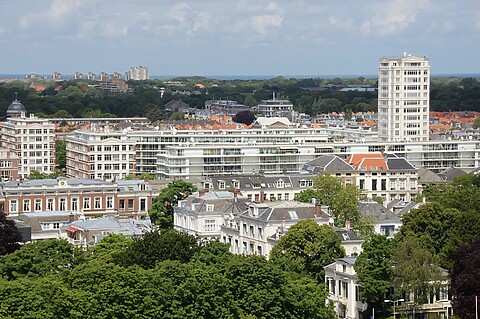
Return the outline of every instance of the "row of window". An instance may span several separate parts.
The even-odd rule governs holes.
[[[69,210],[74,211],[79,211],[80,209],[87,210],[92,209],[92,198],[88,197],[84,197],[81,207],[80,205],[80,199],[77,197],[71,197],[69,206],[68,203],[67,198],[58,198],[58,202],[55,198],[47,198],[46,201],[45,210],[43,204],[43,198],[37,198],[33,200],[29,199],[22,199],[22,212],[41,211],[54,211],[56,210],[61,211],[65,211]],[[10,212],[18,212],[19,208],[19,203],[20,201],[16,199],[12,199],[10,202]],[[102,197],[93,197],[93,209],[102,209]],[[112,196],[108,196],[106,199],[106,209],[114,209],[114,200]],[[133,198],[131,205],[133,210]]]

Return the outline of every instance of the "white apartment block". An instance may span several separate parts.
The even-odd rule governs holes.
[[[67,167],[66,172],[66,177],[72,177],[90,179],[99,179],[107,181],[113,181],[122,179],[130,174],[135,174],[135,160],[136,155],[135,150],[135,144],[133,140],[129,139],[127,133],[122,131],[117,131],[111,132],[106,128],[98,132],[78,132],[75,135],[66,137],[66,143],[67,147],[66,158]]]
[[[469,172],[480,166],[480,140],[451,141],[441,140],[400,142],[378,142],[374,141],[356,142],[328,142],[329,129],[293,127],[284,128],[213,130],[184,130],[147,128],[126,130],[106,130],[97,125],[89,130],[79,130],[66,137],[67,145],[67,176],[72,177],[114,179],[113,174],[124,175],[130,173],[154,173],[160,178],[178,178],[210,176],[229,174],[243,174],[299,172],[302,164],[324,155],[336,155],[343,159],[352,154],[378,153],[384,151],[404,158],[417,168],[423,167],[438,172],[453,167]],[[99,160],[105,161],[105,157],[110,151],[96,147],[100,144],[117,143],[122,147],[119,155],[125,152],[125,157],[119,156],[120,162],[102,164],[120,164],[118,172],[109,171],[109,167],[93,165]]]
[[[403,57],[384,57],[380,59],[380,64],[378,68],[378,116],[379,124],[378,133],[379,141],[388,142],[416,142],[429,140],[429,102],[430,80],[430,69],[429,60],[425,57],[421,57],[404,54]]]
[[[148,80],[149,78],[149,70],[147,67],[141,66],[137,66],[139,67],[131,67],[130,70],[125,73],[125,79],[128,80]]]
[[[48,119],[42,119],[35,117],[32,113],[28,117],[23,111],[19,116],[7,118],[5,122],[0,123],[2,146],[10,150],[18,159],[18,177],[26,179],[32,170],[48,174],[55,171],[55,125],[50,123]]]
[[[262,100],[261,103],[256,106],[258,113],[265,117],[286,117],[292,120],[294,112],[293,105],[289,100],[275,98],[275,92],[272,99],[266,100]]]

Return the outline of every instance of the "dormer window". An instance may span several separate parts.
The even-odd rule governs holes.
[[[276,182],[276,187],[279,188],[284,188],[285,184],[284,186],[284,181],[281,179]]]
[[[219,180],[218,183],[218,189],[223,190],[225,189],[225,181]]]
[[[240,189],[240,182],[237,180],[232,180],[231,182],[231,186],[235,189]]]
[[[209,212],[213,212],[214,210],[214,205],[212,204],[207,204],[206,207],[206,211]]]
[[[304,180],[300,180],[299,182],[299,186],[302,187],[306,187],[308,182],[309,181]]]

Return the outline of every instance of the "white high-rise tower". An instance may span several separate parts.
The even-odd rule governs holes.
[[[402,57],[381,57],[378,69],[378,131],[379,141],[429,141],[429,101],[430,79],[430,67],[428,58],[408,55],[405,52]]]

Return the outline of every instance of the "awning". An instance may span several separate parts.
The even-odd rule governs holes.
[[[73,226],[71,226],[67,228],[66,231],[69,232],[75,232],[79,230],[79,229]]]

